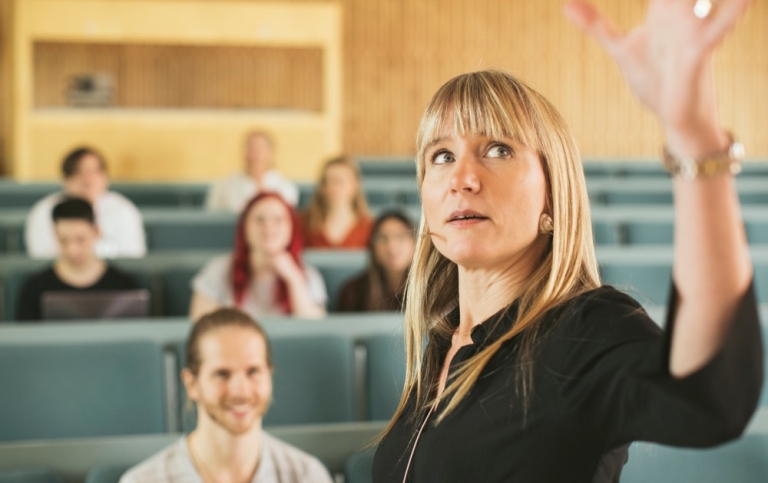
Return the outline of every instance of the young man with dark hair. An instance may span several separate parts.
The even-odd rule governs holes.
[[[242,311],[225,307],[203,316],[193,327],[187,341],[186,364],[182,372],[182,378],[190,399],[196,403],[198,419],[196,429],[173,444],[127,472],[119,483],[226,482],[273,483],[332,483],[330,476],[320,461],[298,449],[271,436],[262,430],[262,420],[272,399],[272,358],[266,334],[259,324]]]
[[[52,219],[59,255],[56,261],[47,269],[30,277],[25,283],[22,289],[17,309],[17,320],[38,320],[42,318],[41,302],[44,292],[79,291],[129,290],[140,288],[135,280],[128,275],[110,266],[96,255],[95,248],[99,239],[99,230],[96,224],[94,211],[89,202],[81,198],[66,198],[53,207]]]

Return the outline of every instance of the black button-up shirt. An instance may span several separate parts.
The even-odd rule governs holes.
[[[436,426],[434,413],[418,441],[407,480],[413,482],[605,483],[617,481],[630,441],[643,440],[675,445],[700,446],[714,445],[736,437],[746,425],[757,404],[762,380],[762,350],[757,307],[752,288],[743,299],[729,334],[720,351],[707,365],[684,379],[673,379],[668,372],[670,321],[666,336],[634,299],[608,286],[589,291],[554,312],[542,323],[552,325],[541,342],[534,359],[533,392],[526,412],[516,379],[518,337],[508,341],[490,361],[473,387],[455,410]],[[415,409],[412,399],[405,412],[381,443],[374,459],[373,482],[402,482],[419,424],[407,424]],[[511,328],[517,316],[514,305],[472,329],[472,344],[460,348],[451,362],[450,372]],[[444,360],[451,340],[436,340]],[[675,294],[669,313],[674,314]]]

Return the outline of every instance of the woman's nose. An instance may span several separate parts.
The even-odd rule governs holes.
[[[472,154],[466,153],[457,158],[455,162],[450,181],[450,187],[452,192],[477,193],[481,188],[481,184],[478,170],[480,167]]]

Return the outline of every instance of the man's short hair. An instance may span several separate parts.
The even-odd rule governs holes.
[[[54,224],[60,220],[83,220],[95,226],[95,215],[92,205],[85,199],[74,197],[67,197],[54,206],[52,213],[52,217]]]
[[[100,166],[103,171],[107,171],[106,163],[101,153],[90,147],[79,147],[68,153],[66,157],[65,157],[61,167],[63,178],[69,178],[76,174],[80,162],[86,155],[93,155],[99,160]]]
[[[205,334],[225,327],[238,327],[252,330],[263,338],[265,343],[267,364],[269,368],[273,368],[273,362],[270,344],[265,331],[259,323],[243,311],[236,308],[220,308],[203,316],[195,322],[188,337],[186,349],[186,361],[185,366],[193,375],[197,376],[202,362],[199,349],[200,341]]]

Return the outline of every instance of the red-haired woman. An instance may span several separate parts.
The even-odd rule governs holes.
[[[322,278],[317,270],[301,262],[301,235],[296,213],[278,194],[266,192],[257,195],[248,202],[242,212],[237,223],[234,253],[217,257],[208,262],[193,280],[193,296],[190,308],[190,316],[193,320],[222,306],[235,306],[255,317],[270,315],[289,315],[308,318],[318,318],[325,315],[326,289]]]

